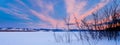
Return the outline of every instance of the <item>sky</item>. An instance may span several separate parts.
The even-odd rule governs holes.
[[[92,13],[97,11],[98,10],[102,9],[104,6],[109,4],[110,2],[110,0],[0,0],[0,27],[6,28],[7,27],[12,27],[17,28],[15,27],[24,28],[56,28],[56,26],[59,28],[65,28],[66,26],[65,22],[65,18],[70,18],[70,23],[76,23],[72,20],[74,20],[74,16],[76,16],[77,19],[81,20],[85,18],[90,16]],[[70,44],[66,43],[56,43],[53,35],[53,32],[13,32],[15,33],[11,32],[1,32],[0,35],[0,44],[3,45],[78,45],[78,44],[82,45],[81,42],[74,42]],[[112,41],[109,41],[109,42],[105,40],[102,40],[102,41],[97,44],[100,45],[111,45],[116,44]],[[61,35],[64,32],[60,32]],[[118,41],[118,45],[120,45],[119,43]],[[85,43],[86,45],[89,43]]]
[[[109,4],[111,0],[0,0],[0,27],[13,27],[26,28],[24,27],[29,28],[56,28],[56,26],[59,28],[65,28],[66,26],[65,19],[70,19],[70,23],[75,23],[74,15],[78,20],[83,20],[84,18],[89,17],[92,13],[97,11],[101,9],[105,6]],[[73,26],[72,28],[74,28]]]

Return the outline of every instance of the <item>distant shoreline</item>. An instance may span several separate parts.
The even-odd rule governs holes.
[[[101,31],[120,31],[120,30],[68,30],[70,31],[62,30],[46,30],[48,31],[44,30],[38,30],[40,31],[32,30],[0,30],[0,32],[37,32],[41,31],[46,32],[51,32],[49,31],[54,32],[75,32],[88,31],[96,32]]]

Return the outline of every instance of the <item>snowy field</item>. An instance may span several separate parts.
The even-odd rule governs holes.
[[[61,42],[56,42],[54,36],[53,37],[53,32],[1,32],[0,35],[0,45],[83,45],[80,40],[79,42],[77,41],[72,41],[71,43]],[[96,45],[115,45],[115,42],[114,41],[110,41],[103,40],[99,41]],[[84,45],[90,45],[85,41],[84,41]],[[57,33],[61,34],[59,33],[63,34],[63,32],[55,32]],[[120,43],[118,40],[117,45],[120,45]],[[92,42],[91,45],[93,45]],[[91,42],[91,41],[90,40],[90,42]]]

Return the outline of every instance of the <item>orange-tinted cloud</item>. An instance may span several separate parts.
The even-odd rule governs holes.
[[[78,16],[82,18],[78,18],[81,20],[95,12],[102,8],[107,4],[108,4],[110,0],[100,0],[102,1],[95,6],[95,7],[90,10],[89,10],[80,16]]]
[[[79,21],[80,24],[81,22],[80,21],[82,20],[93,13],[97,11],[103,7],[107,4],[108,4],[110,0],[102,0],[98,3],[94,6],[96,7],[91,8],[93,9],[88,10],[85,12],[82,11],[85,10],[85,6],[86,6],[88,1],[86,0],[84,1],[80,0],[79,4],[78,2],[77,4],[78,0],[77,1],[75,0],[65,0],[67,12],[69,16],[70,14],[70,17],[71,21],[70,19],[71,23],[75,23],[74,19],[75,21],[74,16],[76,16],[76,17]],[[82,12],[82,13],[81,14],[81,12]]]
[[[38,0],[34,1],[34,4],[31,0],[30,4],[31,2],[31,7],[36,6],[37,6],[38,9],[38,7],[42,10],[39,11],[31,8],[23,2],[20,0],[15,0],[20,4],[26,9],[28,10],[24,10],[16,6],[10,5],[8,5],[13,7],[9,9],[8,8],[4,8],[0,7],[0,11],[1,10],[9,14],[18,16],[19,17],[25,19],[30,19],[28,15],[30,15],[24,11],[26,11],[33,14],[33,15],[37,17],[41,20],[50,24],[51,27],[55,28],[57,24],[58,25],[60,26],[58,27],[66,27],[66,25],[64,21],[65,20],[61,20],[55,19],[50,15],[50,13],[54,13],[54,6],[55,4],[51,2],[47,3],[43,2],[43,0]],[[101,2],[99,2],[99,3],[95,5],[95,7],[87,11],[83,13],[83,11],[85,11],[85,6],[89,4],[86,4],[89,2],[86,0],[65,0],[67,14],[69,14],[66,16],[70,16],[70,23],[75,23],[75,21],[74,17],[75,15],[78,20],[79,21],[92,14],[92,13],[97,11],[106,5],[109,1],[110,0],[101,0]],[[49,25],[44,25],[47,26]]]

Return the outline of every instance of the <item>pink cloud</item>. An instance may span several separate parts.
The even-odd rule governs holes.
[[[11,8],[4,8],[0,7],[0,10],[4,11],[4,12],[15,16],[23,19],[29,19],[30,21],[29,14],[33,13],[32,14],[37,17],[41,20],[50,24],[50,25],[49,25],[45,23],[42,23],[47,25],[41,25],[43,26],[47,27],[45,26],[49,27],[50,26],[51,28],[55,28],[57,24],[58,25],[59,25],[59,27],[65,27],[65,24],[63,20],[59,20],[55,19],[50,16],[50,13],[54,13],[54,4],[52,3],[46,3],[42,1],[44,0],[38,0],[34,1],[34,3],[30,1],[29,3],[33,4],[30,6],[32,6],[36,5],[40,7],[41,11],[38,11],[31,8],[29,8],[29,6],[25,4],[25,3],[20,0],[16,0],[16,2],[17,2],[23,6],[24,8],[17,7],[15,3],[15,5],[13,4],[9,4],[7,5]],[[40,25],[42,24],[38,25],[36,26],[42,26]],[[24,10],[25,9],[27,10]],[[58,23],[59,23],[59,24],[58,24]]]
[[[82,20],[93,13],[94,12],[98,11],[100,9],[105,6],[105,5],[108,4],[110,0],[101,0],[102,1],[95,5],[95,7],[85,12],[85,13],[83,13],[83,10],[85,10],[85,7],[87,4],[88,1],[85,0],[85,1],[81,1],[79,3],[77,3],[78,1],[75,0],[65,0],[65,3],[66,3],[67,14],[68,13],[68,15],[70,15],[70,18],[71,20],[70,21],[71,21],[71,23],[75,23],[75,21],[74,21],[74,16],[76,16],[77,19],[80,21],[80,20]],[[82,13],[83,13],[83,14]],[[80,23],[81,23],[81,22]]]
[[[100,0],[102,1],[95,6],[95,7],[90,10],[89,10],[80,16],[78,16],[82,18],[78,18],[81,20],[95,12],[102,8],[107,4],[109,3],[109,0]]]
[[[44,11],[47,12],[54,12],[54,6],[55,4],[51,2],[47,3],[44,2],[44,0],[38,0],[34,2],[36,3],[35,4],[39,6],[42,10],[44,13]]]
[[[87,1],[83,1],[71,0],[65,0],[67,13],[68,13],[68,17],[69,15],[71,20],[69,21],[72,23],[74,23],[73,19],[74,21],[74,15],[79,18],[78,16],[80,16],[80,14],[84,9],[87,4]]]
[[[66,6],[66,8],[68,16],[70,16],[70,23],[75,23],[74,15],[77,19],[77,20],[80,24],[81,27],[82,25],[81,19],[82,21],[84,19],[93,13],[99,10],[104,7],[104,6],[110,2],[110,0],[100,0],[100,2],[95,5],[92,6],[96,6],[89,10],[86,10],[86,12],[82,12],[85,10],[85,6],[89,4],[86,3],[89,1],[85,0],[85,1],[80,0],[80,2],[77,0],[65,0]],[[87,23],[90,25],[93,24],[94,20],[91,20],[86,22]],[[98,22],[99,25],[101,22]],[[77,3],[78,2],[80,3]]]
[[[54,19],[53,18],[47,15],[46,15],[44,13],[39,13],[34,10],[31,10],[31,12],[37,17],[43,21],[50,23],[53,28],[55,28],[57,24],[61,27],[64,27],[65,25],[64,25],[64,22],[60,20]],[[60,23],[59,22],[60,22]],[[59,23],[59,24],[58,23]]]
[[[30,19],[28,15],[30,14],[27,14],[30,13],[31,13],[35,16],[39,18],[41,20],[50,24],[52,25],[46,25],[48,24],[45,25],[41,25],[44,26],[50,26],[54,28],[57,26],[55,25],[59,25],[59,27],[65,27],[66,29],[66,25],[64,21],[65,20],[58,20],[51,17],[50,13],[54,13],[54,8],[55,4],[51,2],[47,3],[43,2],[43,0],[38,0],[34,1],[34,4],[31,0],[29,3],[31,3],[31,7],[38,5],[36,6],[40,7],[41,10],[40,11],[29,8],[29,6],[25,4],[25,3],[20,0],[16,0],[16,2],[17,2],[23,6],[24,6],[25,9],[28,9],[26,10],[25,10],[18,7],[13,5],[8,5],[12,7],[9,9],[8,8],[4,8],[0,7],[0,11],[1,10],[9,14],[14,15],[23,19]],[[101,0],[101,2],[99,2],[99,3],[95,5],[95,7],[89,10],[84,13],[82,12],[85,10],[85,6],[86,6],[88,1],[84,0],[84,1],[79,0],[81,1],[75,0],[65,0],[66,8],[68,15],[69,17],[70,15],[70,23],[75,23],[74,15],[75,16],[77,16],[75,17],[79,20],[78,21],[83,19],[88,16],[92,14],[92,13],[97,11],[106,5],[109,1],[110,0]],[[26,12],[27,12],[29,12],[27,13]]]
[[[34,15],[37,17],[41,20],[50,24],[51,24],[51,27],[55,28],[57,24],[59,25],[59,27],[64,27],[65,25],[63,20],[58,20],[51,17],[50,13],[54,13],[54,6],[55,4],[50,2],[48,3],[43,2],[43,0],[37,0],[37,1],[35,1],[36,3],[35,4],[37,4],[41,8],[41,12],[31,9],[30,10],[32,14]],[[33,6],[34,6],[34,5]],[[58,23],[59,23],[59,24]]]
[[[30,11],[37,17],[46,22],[55,22],[57,21],[53,19],[47,15],[45,15],[42,13],[38,13],[37,11],[33,10]]]

